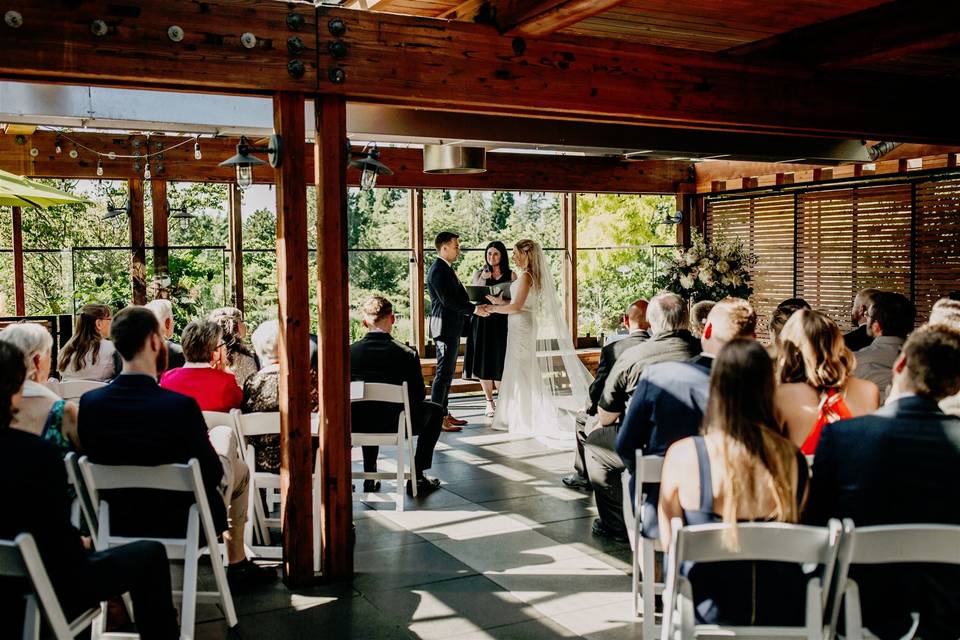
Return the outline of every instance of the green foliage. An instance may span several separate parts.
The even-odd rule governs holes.
[[[757,264],[757,256],[746,250],[739,238],[728,239],[720,233],[715,233],[709,247],[700,234],[694,231],[692,235],[692,246],[684,252],[677,252],[659,281],[661,287],[676,293],[685,299],[694,301],[705,300],[719,301],[727,297],[736,297],[747,299],[752,295],[751,268]]]

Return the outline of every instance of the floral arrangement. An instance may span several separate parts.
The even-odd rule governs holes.
[[[692,234],[692,246],[684,251],[680,250],[669,261],[665,272],[658,280],[659,288],[675,292],[686,300],[721,300],[727,297],[749,298],[753,292],[750,269],[757,264],[757,256],[747,251],[739,238],[729,239],[717,232],[708,246],[701,235],[694,230]]]

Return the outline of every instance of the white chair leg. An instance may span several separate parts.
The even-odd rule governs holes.
[[[640,594],[640,582],[642,573],[641,564],[641,551],[642,539],[640,535],[641,528],[639,518],[634,518],[634,544],[632,550],[632,611],[634,617],[639,617],[641,612],[639,600]]]
[[[25,595],[25,613],[22,640],[39,640],[40,636],[41,618],[39,606],[36,597],[32,594]]]
[[[404,511],[404,494],[405,490],[404,483],[404,443],[398,439],[397,445],[396,466],[397,466],[396,473],[396,511],[400,512]],[[416,486],[414,482],[413,492],[415,497]]]
[[[654,638],[658,634],[655,622],[655,552],[653,542],[641,537],[639,541],[642,557],[642,564],[641,569],[643,619],[642,624],[644,638]]]
[[[191,510],[188,520],[184,561],[181,607],[181,640],[189,640],[193,638],[195,627],[197,595],[199,548],[199,518],[195,505]],[[215,572],[218,563],[212,558]],[[216,544],[215,540],[212,544]]]

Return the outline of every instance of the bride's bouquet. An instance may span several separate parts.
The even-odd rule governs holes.
[[[686,300],[721,300],[727,297],[736,297],[747,299],[752,295],[751,270],[757,263],[757,256],[744,248],[742,241],[738,238],[729,239],[718,232],[714,234],[708,247],[700,233],[693,231],[692,236],[692,246],[684,251],[680,250],[669,261],[665,272],[658,279],[657,283],[660,288],[676,293]]]

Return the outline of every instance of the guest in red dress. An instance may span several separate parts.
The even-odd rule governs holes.
[[[222,330],[217,323],[205,320],[190,322],[184,330],[182,336],[182,347],[186,362],[183,367],[166,371],[161,378],[159,386],[194,398],[202,411],[213,411],[226,412],[240,407],[242,400],[242,392],[233,374],[224,371],[226,363],[226,353]]]

